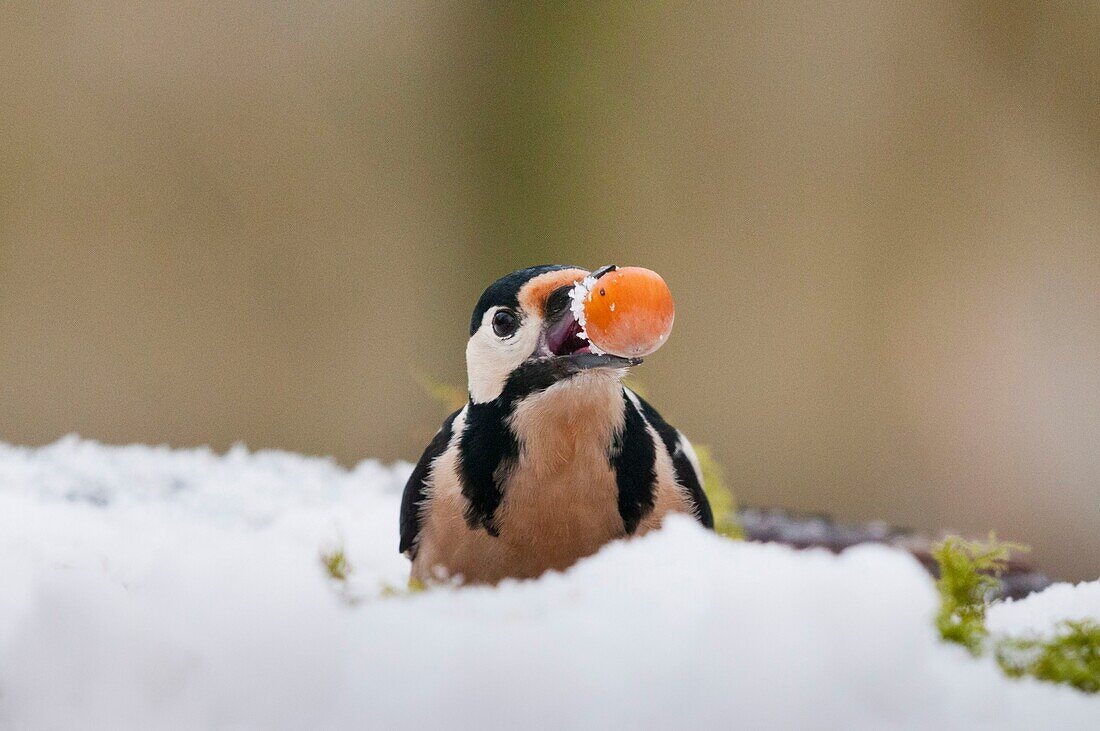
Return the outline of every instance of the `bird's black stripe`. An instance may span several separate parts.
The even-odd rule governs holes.
[[[419,530],[419,514],[433,461],[446,450],[453,433],[453,422],[460,411],[456,411],[447,418],[439,431],[428,445],[409,478],[404,489],[400,511],[400,535],[399,552],[415,551],[416,541]]]
[[[460,474],[463,494],[468,501],[465,513],[467,524],[472,528],[483,527],[493,536],[499,535],[495,522],[495,513],[503,497],[501,486],[516,463],[519,445],[505,422],[513,407],[509,401],[499,398],[485,403],[468,403],[464,427],[460,439]]]
[[[570,364],[562,359],[548,358],[528,361],[518,367],[508,378],[500,396],[489,402],[468,404],[464,428],[460,440],[460,475],[463,496],[468,500],[464,517],[471,528],[483,527],[493,536],[499,535],[494,515],[503,498],[502,486],[517,462],[519,449],[518,441],[506,422],[514,411],[515,405],[526,396],[549,387],[567,375]]]
[[[576,374],[579,370],[573,362],[564,357],[545,357],[525,361],[512,372],[507,380],[497,401],[501,403],[503,417],[510,416],[515,404],[529,395],[546,389],[558,382]]]
[[[671,458],[677,480],[687,491],[695,506],[698,520],[707,528],[714,528],[714,522],[712,510],[693,465],[680,445],[680,436],[677,430],[665,421],[655,409],[639,396],[638,400],[645,418],[658,434]]]
[[[654,507],[656,495],[655,445],[646,429],[646,423],[641,413],[623,390],[625,416],[623,431],[614,438],[609,458],[615,473],[618,492],[618,508],[627,534],[633,534],[640,522]]]

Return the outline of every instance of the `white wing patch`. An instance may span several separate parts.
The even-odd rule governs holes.
[[[685,455],[692,466],[700,486],[705,487],[700,463],[697,455],[692,445],[683,433],[676,430],[679,437],[677,449]]]
[[[692,466],[700,485],[703,486],[703,478],[700,463],[697,455],[692,445],[685,435],[677,429],[678,440],[675,451],[670,455],[673,459],[681,453],[685,455]],[[648,421],[645,417],[639,398],[631,389],[624,387],[624,390],[631,401],[642,415],[648,426]],[[661,440],[657,438],[656,443],[661,445]]]
[[[675,448],[671,453],[666,449],[663,441],[653,425],[649,422],[638,396],[630,389],[624,386],[623,390],[638,411],[646,425],[647,431],[659,454],[665,454],[668,458],[669,477],[685,501],[687,505],[694,505],[694,501],[688,490],[687,485],[682,483],[677,477],[674,461],[680,454],[684,454],[692,466],[701,487],[703,483],[701,470],[697,456],[691,444],[683,434],[677,430],[678,440]],[[699,507],[695,506],[689,511],[698,518]],[[658,458],[658,464],[662,459]]]

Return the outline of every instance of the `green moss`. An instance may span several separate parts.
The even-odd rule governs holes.
[[[338,582],[345,584],[353,570],[353,568],[348,560],[343,545],[339,545],[335,548],[328,551],[321,551],[320,558],[323,567],[329,577]]]
[[[342,541],[338,541],[334,548],[320,551],[320,561],[323,569],[329,578],[333,580],[337,592],[342,600],[350,605],[357,605],[364,601],[368,598],[353,590],[349,579],[355,569],[348,559]],[[388,582],[382,582],[379,587],[378,598],[384,599],[408,596],[425,591],[428,587],[422,582],[414,578],[410,578],[406,587],[400,587]]]
[[[944,639],[965,646],[975,655],[980,654],[988,632],[985,626],[985,615],[988,602],[1000,587],[1000,576],[1006,567],[1011,552],[1026,550],[1022,545],[998,542],[992,534],[988,543],[974,542],[955,537],[946,539],[934,549],[933,555],[939,566],[940,577],[936,585],[941,597],[941,606],[936,618],[936,625]]]
[[[985,620],[989,603],[1000,587],[999,577],[1006,567],[1010,553],[1027,549],[1017,544],[997,542],[992,535],[988,543],[972,542],[955,537],[947,539],[935,548],[933,554],[939,566],[941,578],[936,582],[942,603],[935,621],[943,639],[965,646],[975,656],[991,654],[1010,677],[1030,676],[1045,681],[1069,685],[1088,693],[1100,693],[1100,624],[1092,620],[1068,621],[1060,624],[1054,636],[1049,638],[992,636],[986,627]]]
[[[1100,693],[1100,623],[1090,620],[1064,622],[1060,624],[1054,636],[1050,638],[1004,638],[995,645],[995,657],[1006,673],[1013,677],[1032,676],[1041,680],[1069,685],[1088,693]]]
[[[721,465],[714,457],[709,447],[704,445],[696,445],[695,449],[703,477],[703,487],[713,512],[716,532],[727,537],[740,540],[745,537],[737,516],[735,499],[725,480],[724,470]]]
[[[355,594],[349,581],[354,569],[347,557],[341,538],[333,548],[321,551],[319,556],[321,565],[327,576],[332,580],[335,591],[344,602],[350,605],[356,605],[362,599]]]
[[[380,594],[380,598],[393,598],[409,596],[423,592],[427,590],[428,586],[419,580],[414,578],[410,578],[406,587],[402,588],[386,582],[381,585]]]

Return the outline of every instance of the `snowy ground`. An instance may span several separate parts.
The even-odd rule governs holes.
[[[109,448],[69,438],[44,449],[0,448],[0,729],[51,729],[744,728],[926,729],[931,728],[1100,729],[1100,698],[1030,680],[1008,681],[993,664],[938,641],[931,620],[937,602],[930,579],[912,558],[890,549],[864,546],[838,556],[725,541],[681,519],[645,539],[616,544],[564,574],[499,588],[439,589],[418,595],[348,604],[321,570],[318,553],[342,540],[354,569],[356,591],[375,596],[383,582],[403,585],[408,563],[397,554],[397,504],[408,467],[365,462],[349,472],[328,461],[280,453],[182,451],[142,447]],[[1100,582],[1073,587],[1062,585],[991,612],[991,629],[1043,631],[1059,618],[1100,617]]]

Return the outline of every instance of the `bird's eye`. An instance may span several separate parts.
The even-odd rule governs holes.
[[[501,309],[494,314],[492,322],[494,333],[499,337],[504,338],[514,334],[518,326],[518,319],[513,311],[505,309]]]

